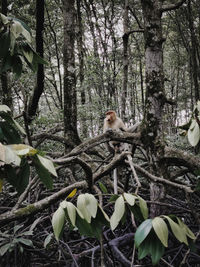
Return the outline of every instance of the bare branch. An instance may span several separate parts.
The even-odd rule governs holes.
[[[163,13],[164,12],[178,9],[179,7],[183,5],[184,2],[186,2],[186,0],[182,0],[178,1],[178,2],[173,4],[163,5],[160,11]]]

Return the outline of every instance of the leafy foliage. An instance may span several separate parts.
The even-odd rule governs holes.
[[[140,204],[138,206],[144,216],[144,221],[139,226],[135,234],[135,244],[138,249],[138,255],[139,259],[142,259],[148,255],[151,255],[153,265],[157,264],[164,253],[165,247],[168,247],[169,228],[181,244],[182,242],[188,245],[188,240],[194,240],[195,236],[187,226],[176,216],[164,216],[156,217],[153,219],[146,219],[146,215],[148,214],[146,203],[141,197],[126,193],[122,194],[116,199],[112,216],[109,219],[107,215],[100,206],[94,196],[91,194],[86,193],[78,196],[77,203],[77,207],[70,202],[64,200],[54,214],[52,219],[52,223],[55,237],[58,241],[61,236],[66,218],[73,228],[77,227],[81,235],[100,238],[101,234],[101,230],[103,226],[108,226],[108,221],[110,224],[111,230],[114,230],[124,218],[122,217],[126,214],[125,210],[126,204],[129,208],[135,206],[138,199]],[[134,210],[129,209],[134,213]]]
[[[1,46],[0,55],[0,59],[2,62],[0,71],[1,73],[10,70],[14,73],[16,78],[18,79],[22,73],[23,65],[23,61],[26,62],[27,66],[33,70],[34,72],[37,71],[38,64],[47,64],[47,62],[38,55],[31,46],[31,42],[32,40],[30,28],[22,21],[18,19],[14,18],[8,17],[0,13],[0,48]]]
[[[0,108],[0,147],[0,177],[1,181],[5,178],[20,194],[24,191],[27,186],[29,182],[30,168],[30,164],[34,166],[41,180],[46,186],[47,188],[52,189],[53,181],[51,175],[57,176],[53,163],[48,159],[39,155],[39,151],[28,145],[20,144],[21,142],[20,132],[25,134],[24,130],[19,125],[11,116],[10,109],[5,105],[1,105]]]

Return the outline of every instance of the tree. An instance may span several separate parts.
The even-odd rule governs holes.
[[[35,87],[32,95],[26,112],[27,112],[27,117],[29,121],[29,122],[33,119],[36,114],[39,102],[40,97],[42,94],[44,90],[44,67],[43,63],[38,65],[37,76],[36,85]],[[37,0],[36,3],[36,52],[43,58],[44,53],[43,52],[43,41],[44,21],[44,0],[40,1],[41,0]]]
[[[76,17],[75,8],[75,0],[71,0],[69,1],[63,1],[63,9],[64,31],[64,37],[63,56],[64,78],[64,129],[65,135],[73,145],[81,143],[77,131],[77,104],[76,85],[75,62],[75,53],[74,49],[75,37],[75,15]]]

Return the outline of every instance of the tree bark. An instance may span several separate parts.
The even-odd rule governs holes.
[[[74,49],[75,39],[75,17],[76,15],[74,6],[76,1],[72,0],[67,1],[63,1],[63,8],[64,30],[64,44],[63,51],[64,55],[63,56],[64,78],[64,131],[65,137],[71,141],[76,145],[80,143],[80,141],[77,130],[77,106],[76,85],[75,62],[75,53]]]
[[[44,90],[44,68],[43,64],[38,64],[37,77],[36,86],[34,90],[33,94],[29,102],[28,109],[28,118],[29,122],[31,122],[36,114],[39,102],[39,100]],[[36,3],[36,52],[43,58],[44,49],[43,46],[43,40],[44,20],[44,0],[37,0]]]
[[[0,75],[1,81],[1,89],[2,87],[0,94],[1,103],[6,105],[10,107],[12,111],[13,107],[11,91],[11,88],[9,88],[8,83],[8,74],[5,72]],[[6,17],[7,15],[7,7],[8,5],[7,0],[2,0],[1,5],[1,11]]]

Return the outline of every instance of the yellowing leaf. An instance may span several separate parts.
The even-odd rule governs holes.
[[[164,216],[164,219],[165,217],[168,221],[170,225],[172,231],[175,237],[181,242],[184,242],[187,246],[188,244],[188,243],[186,235],[184,229],[183,229],[175,222],[168,216]]]
[[[147,219],[148,217],[148,208],[145,200],[139,196],[137,196],[138,200],[139,200],[139,204],[142,215],[143,215],[144,219]]]
[[[159,217],[155,217],[152,221],[152,224],[155,232],[158,237],[162,243],[165,247],[168,247],[168,229],[167,225],[163,219]]]
[[[15,145],[10,145],[10,146],[14,151],[15,149],[16,154],[20,156],[25,156],[23,155],[31,156],[36,154],[37,152],[37,150],[32,147],[28,145],[22,144],[13,144]]]
[[[73,190],[67,197],[67,198],[71,198],[74,197],[75,193],[76,195],[77,189],[76,187],[74,190],[73,188]]]
[[[115,203],[114,212],[111,217],[110,220],[111,229],[114,230],[116,228],[124,214],[125,210],[125,205],[123,196],[120,196],[116,201]]]

